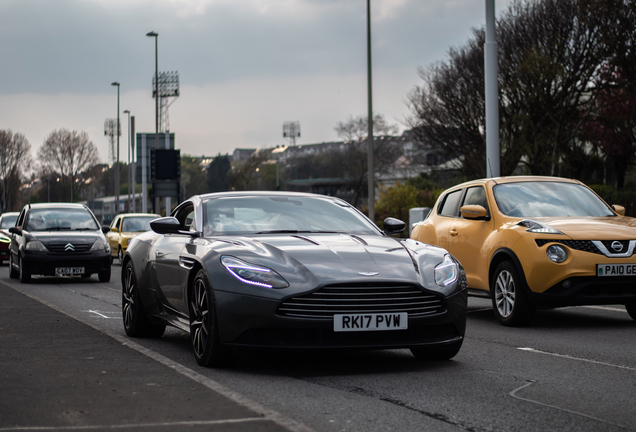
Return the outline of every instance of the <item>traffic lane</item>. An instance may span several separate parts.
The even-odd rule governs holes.
[[[319,430],[383,430],[400,427],[408,428],[415,424],[427,424],[437,431],[454,425],[469,429],[476,425],[488,429],[490,424],[513,429],[525,418],[530,418],[525,425],[546,430],[595,430],[598,426],[620,428],[617,422],[602,423],[606,417],[588,418],[583,411],[590,405],[599,407],[600,411],[615,414],[605,408],[616,400],[626,401],[624,383],[610,375],[607,381],[620,390],[608,393],[606,403],[599,403],[581,383],[607,394],[607,388],[596,384],[598,374],[603,375],[604,368],[590,372],[591,378],[586,381],[561,372],[561,382],[549,375],[546,379],[540,372],[558,371],[565,359],[566,372],[577,368],[575,359],[553,358],[555,365],[531,359],[535,352],[521,351],[520,347],[541,347],[546,334],[551,334],[554,341],[561,341],[558,331],[540,331],[538,337],[532,335],[532,326],[521,329],[509,329],[498,324],[488,306],[478,299],[471,299],[466,343],[454,361],[437,364],[420,364],[405,350],[374,352],[301,354],[297,353],[260,353],[243,358],[236,368],[228,370],[209,370],[198,367],[193,360],[187,336],[179,332],[154,340],[135,340],[246,395],[284,414],[291,415]],[[573,308],[580,322],[567,324],[574,330],[572,345],[576,347],[587,342],[593,349],[595,337],[604,340],[608,335],[597,331],[589,341],[585,332],[576,332],[577,326],[598,328],[603,322],[614,332],[619,311],[582,308]],[[560,393],[558,399],[566,404],[550,404],[548,399],[525,397],[531,392],[546,390],[548,398],[553,390],[550,384],[558,389],[569,388],[572,392]],[[547,311],[548,318],[555,313],[558,321],[564,320],[561,314],[571,310]],[[633,423],[633,411],[627,407],[622,416]],[[583,402],[571,395],[584,392]],[[519,404],[524,408],[517,410],[514,404]],[[570,384],[572,378],[579,387]],[[414,385],[423,381],[426,386]],[[623,324],[630,322],[619,318]],[[540,407],[539,414],[533,412]]]
[[[0,394],[0,430],[5,431],[30,429],[65,430],[69,428],[80,430],[172,430],[186,427],[190,430],[282,431],[287,429],[274,421],[212,390],[201,383],[185,377],[172,368],[130,349],[111,337],[15,290],[5,283],[0,283],[0,296],[4,299],[0,304],[0,368],[2,379],[2,390]]]

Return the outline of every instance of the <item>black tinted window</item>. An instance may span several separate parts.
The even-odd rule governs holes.
[[[439,214],[445,216],[449,216],[453,217],[456,216],[456,212],[458,203],[462,192],[462,190],[458,190],[450,193],[447,195],[443,202],[440,211],[439,209]]]

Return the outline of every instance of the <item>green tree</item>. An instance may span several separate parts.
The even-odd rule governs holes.
[[[380,186],[379,191],[378,201],[375,207],[376,224],[382,228],[384,219],[388,217],[393,217],[405,221],[408,225],[409,215],[409,209],[418,207],[418,190],[413,186],[409,184],[402,184],[398,181],[394,186],[386,188]],[[404,231],[403,236],[408,235],[408,230]]]
[[[14,134],[11,130],[0,130],[0,179],[2,182],[2,193],[0,196],[0,212],[4,212],[10,209],[14,209],[17,203],[19,187],[22,177],[26,177],[27,170],[31,165],[31,147],[28,141],[23,134],[17,133]]]
[[[221,155],[219,152],[219,155],[215,157],[209,165],[207,171],[207,187],[209,192],[221,192],[229,190],[228,181],[228,174],[231,168],[230,156],[226,155]]]
[[[181,187],[184,200],[191,196],[201,194],[208,192],[207,178],[206,168],[201,166],[201,158],[186,155],[182,155],[181,158]]]

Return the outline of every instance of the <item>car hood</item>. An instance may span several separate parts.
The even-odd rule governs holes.
[[[629,240],[636,239],[636,218],[621,216],[613,217],[580,217],[558,218],[527,218],[544,223],[560,231],[575,240]]]
[[[261,258],[266,257],[285,266],[290,265],[299,271],[298,264],[313,274],[316,278],[324,283],[333,281],[363,279],[378,279],[419,280],[416,252],[407,248],[404,243],[390,237],[374,236],[363,236],[339,234],[265,236],[243,238],[239,241],[249,249],[253,249]],[[437,265],[443,259],[443,250],[426,245],[421,244],[420,249],[427,248],[435,249],[441,258],[432,265]],[[420,251],[420,262],[422,256]]]
[[[65,242],[75,243],[73,242],[82,243],[93,243],[98,238],[102,236],[100,230],[90,231],[63,230],[61,231],[45,231],[29,232],[30,236],[46,245],[52,242]]]

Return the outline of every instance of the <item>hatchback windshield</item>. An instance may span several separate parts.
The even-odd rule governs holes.
[[[97,230],[99,227],[93,217],[87,210],[80,208],[61,208],[47,209],[43,208],[41,209],[31,209],[26,224],[26,229],[30,231],[72,230]]]
[[[122,232],[140,232],[152,230],[149,222],[157,218],[157,216],[132,216],[123,218],[122,228]]]
[[[307,233],[332,232],[355,234],[379,234],[372,224],[353,208],[345,202],[328,199],[309,197],[294,197],[277,196],[273,197],[243,197],[210,199],[204,204],[205,235],[233,235],[283,233]]]
[[[591,191],[586,187],[578,184],[558,182],[521,182],[497,185],[492,189],[498,206],[501,212],[508,216],[517,217],[562,217],[585,216],[595,217],[604,216],[615,216],[611,209]]]
[[[11,227],[15,226],[15,223],[18,217],[17,213],[16,215],[10,215],[3,217],[0,225],[0,229],[7,229]]]

